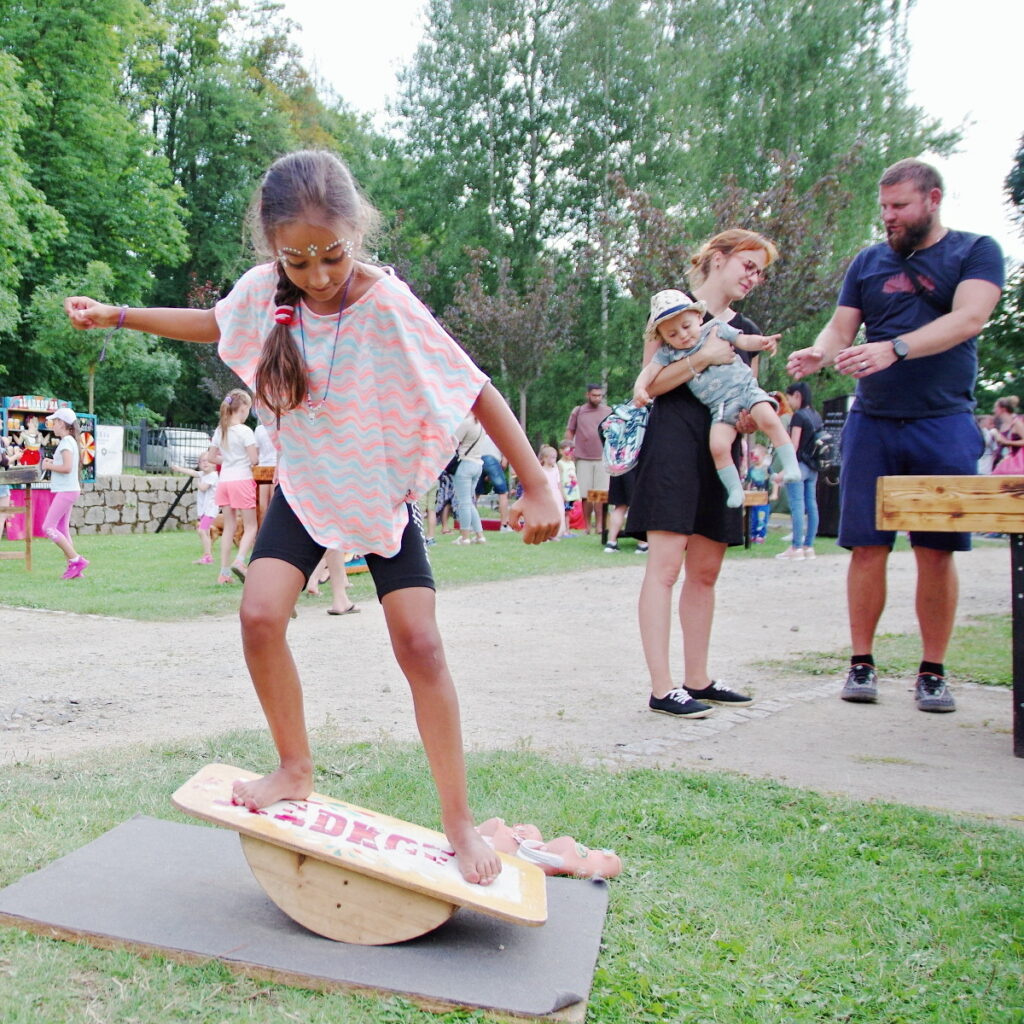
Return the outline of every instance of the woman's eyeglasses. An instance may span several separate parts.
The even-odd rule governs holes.
[[[751,276],[759,280],[763,281],[766,275],[766,270],[760,267],[750,259],[745,258],[738,254],[734,254],[734,257],[740,262],[743,267],[745,276]]]

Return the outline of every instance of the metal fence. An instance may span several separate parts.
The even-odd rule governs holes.
[[[168,471],[175,465],[195,470],[199,456],[210,447],[213,429],[205,425],[162,427],[151,426],[144,420],[134,424],[124,423],[123,464],[125,468],[138,468],[148,472]]]

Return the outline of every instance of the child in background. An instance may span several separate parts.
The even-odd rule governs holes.
[[[990,414],[980,414],[975,416],[984,444],[982,454],[978,460],[977,473],[981,475],[991,474],[994,467],[996,455],[1000,446],[998,432],[995,427],[995,416]]]
[[[749,507],[750,538],[754,543],[761,543],[765,542],[771,511],[771,504],[778,498],[778,483],[771,474],[769,450],[763,444],[755,444],[750,448],[749,463],[745,482],[749,489],[766,492],[766,504]]]
[[[582,499],[577,479],[575,463],[573,457],[574,447],[571,441],[565,440],[560,443],[560,453],[558,465],[560,475],[561,493],[565,512],[563,537],[574,537],[571,520],[577,504]]]
[[[192,342],[219,343],[220,356],[257,394],[261,419],[273,433],[278,452],[278,482],[250,562],[240,611],[245,659],[279,754],[278,768],[268,776],[234,785],[233,802],[255,811],[279,800],[307,798],[314,788],[313,760],[303,710],[302,684],[285,636],[289,615],[302,588],[327,548],[365,552],[397,661],[409,682],[418,726],[440,800],[441,822],[467,883],[490,884],[501,871],[500,859],[475,829],[469,803],[459,706],[437,625],[434,583],[415,503],[451,458],[455,428],[471,409],[519,474],[526,491],[509,515],[527,543],[542,543],[559,531],[562,517],[522,429],[500,394],[404,284],[364,255],[379,216],[359,191],[346,166],[329,151],[305,151],[280,157],[266,173],[252,207],[255,243],[266,261],[248,271],[213,309],[131,309],[107,305],[81,295],[65,299],[65,311],[79,329],[121,326]]]
[[[220,510],[216,500],[216,492],[218,477],[216,466],[211,460],[208,450],[199,455],[197,471],[182,466],[172,465],[172,470],[195,478],[197,495],[196,504],[197,524],[196,528],[201,540],[203,555],[192,564],[212,565],[212,549],[211,528]]]
[[[62,579],[80,578],[90,563],[76,551],[70,536],[70,518],[72,509],[80,494],[80,474],[81,452],[79,428],[76,414],[70,408],[59,408],[48,417],[53,434],[59,440],[53,456],[41,459],[40,468],[51,472],[50,486],[52,501],[44,519],[43,528],[45,535],[57,545],[67,558],[67,566]]]
[[[9,468],[10,463],[7,451],[10,442],[10,438],[6,436],[0,436],[0,470],[5,470]],[[9,506],[11,490],[9,485],[4,484],[0,484],[0,506]],[[9,514],[5,512],[0,512],[0,540],[3,539],[5,529]]]
[[[436,482],[437,486],[435,502],[435,520],[440,523],[442,534],[449,534],[453,532],[451,521],[454,514],[454,484],[452,475],[446,471],[442,471],[439,475]],[[433,490],[432,484],[427,493]]]
[[[224,528],[221,538],[221,565],[217,584],[230,584],[232,573],[244,582],[246,575],[246,558],[255,540],[257,525],[256,502],[256,485],[252,470],[259,457],[254,431],[245,424],[253,404],[250,395],[242,389],[232,389],[221,403],[219,424],[214,433],[211,448],[208,453],[212,461],[219,462],[221,468],[215,493],[216,504],[223,510]],[[234,538],[239,512],[242,518],[243,532],[239,544],[237,557],[232,561]]]
[[[801,480],[800,468],[791,439],[775,411],[775,402],[758,385],[750,369],[737,354],[731,363],[710,366],[687,383],[691,391],[713,413],[709,444],[716,469],[727,494],[726,506],[736,508],[743,506],[743,487],[730,450],[737,434],[736,421],[741,411],[748,409],[757,427],[769,437],[781,462],[784,481],[788,483]],[[699,350],[713,331],[721,338],[746,351],[775,353],[780,335],[768,336],[744,334],[720,321],[712,320],[702,326],[706,303],[693,300],[683,292],[672,289],[656,293],[651,300],[651,311],[644,337],[647,344],[659,338],[662,344],[637,379],[634,389],[634,404],[641,406],[652,402],[648,390],[662,368]]]
[[[332,602],[326,614],[334,616],[358,613],[360,609],[348,596],[348,577],[345,554],[335,549],[328,549],[307,584],[306,592],[313,596],[320,596],[320,586],[329,581],[332,589]]]
[[[557,455],[556,449],[552,445],[544,444],[538,450],[538,458],[543,472],[547,480],[550,492],[556,500],[560,509],[563,509],[563,522],[564,520],[564,502],[562,494],[561,475],[556,463]],[[559,536],[564,531],[560,529]]]
[[[257,465],[261,467],[276,467],[277,457],[277,452],[269,432],[261,422],[253,429],[258,451],[258,460]],[[257,486],[257,501],[260,518],[266,514],[272,492],[272,486]]]

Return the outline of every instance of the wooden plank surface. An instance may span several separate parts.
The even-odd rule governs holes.
[[[25,501],[24,506],[5,505],[0,507],[0,511],[7,516],[20,515],[24,516],[25,525],[23,542],[25,550],[0,552],[0,560],[9,559],[24,560],[26,571],[31,571],[32,563],[33,518],[32,501],[32,488],[31,483],[24,483]]]
[[[246,859],[256,879],[267,894],[284,912],[311,931],[335,940],[362,945],[386,945],[422,936],[443,924],[457,908],[454,904],[285,848],[277,844],[242,834],[240,838]]]
[[[879,478],[876,496],[876,527],[882,530],[914,530],[918,531],[1024,533],[1024,476],[902,476]]]
[[[172,803],[185,813],[288,849],[403,888],[504,920],[531,926],[542,925],[547,919],[545,876],[537,866],[500,853],[504,867],[498,879],[488,887],[470,884],[462,878],[447,840],[442,833],[314,792],[306,801],[281,801],[255,813],[231,803],[232,783],[239,779],[252,780],[260,776],[229,765],[213,764],[204,767],[172,796]]]

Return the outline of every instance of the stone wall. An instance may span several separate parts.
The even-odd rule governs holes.
[[[84,484],[81,495],[72,512],[71,526],[78,534],[119,534],[155,532],[189,477],[173,476],[120,475],[100,478],[93,482]],[[196,491],[192,485],[181,497],[163,528],[164,531],[195,528]]]

